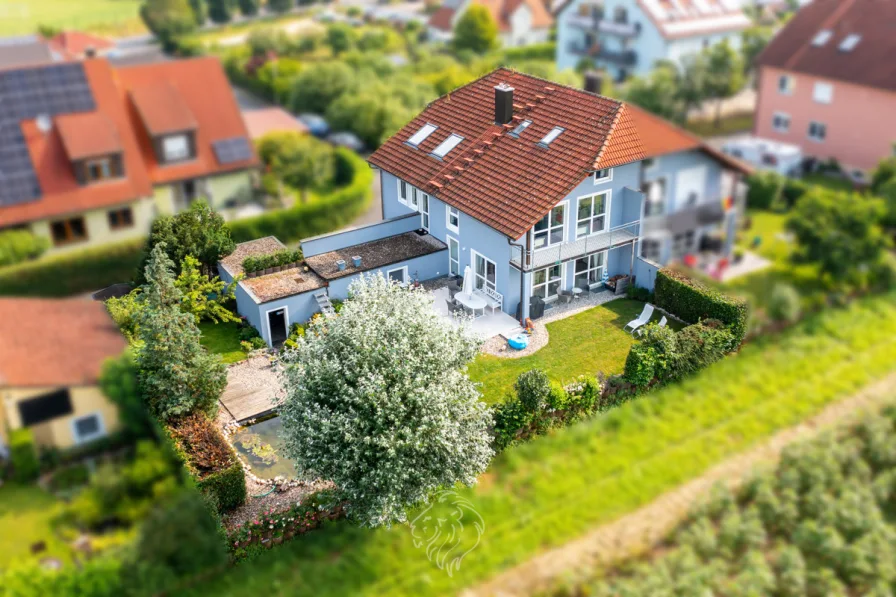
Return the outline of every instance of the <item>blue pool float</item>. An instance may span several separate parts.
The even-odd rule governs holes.
[[[510,347],[516,350],[521,350],[525,349],[528,345],[529,339],[528,335],[524,334],[518,334],[513,336],[508,339],[508,343]]]

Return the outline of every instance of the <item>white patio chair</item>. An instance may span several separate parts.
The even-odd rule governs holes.
[[[659,322],[658,326],[661,328],[665,328],[668,323],[666,316],[663,316]],[[637,329],[639,337],[643,336],[644,329]]]
[[[636,330],[642,326],[648,323],[653,314],[654,308],[651,304],[645,304],[645,306],[637,319],[631,321],[625,325],[623,329],[630,328],[632,336]]]

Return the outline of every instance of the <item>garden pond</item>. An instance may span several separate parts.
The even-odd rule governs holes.
[[[283,452],[284,441],[281,436],[282,422],[278,415],[240,428],[231,435],[231,442],[241,458],[250,465],[253,473],[258,477],[264,479],[272,479],[278,476],[293,480],[297,475],[294,464]]]

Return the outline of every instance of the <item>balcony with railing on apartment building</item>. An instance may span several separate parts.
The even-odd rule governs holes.
[[[633,50],[615,50],[607,49],[599,40],[592,43],[586,41],[572,41],[568,46],[569,51],[574,54],[588,57],[606,62],[622,67],[634,67],[638,61],[638,53]]]
[[[511,255],[511,264],[522,271],[531,271],[555,264],[566,262],[600,252],[633,244],[640,238],[641,221],[636,219],[608,228],[604,231],[542,248],[527,250],[519,246],[515,246]],[[644,194],[627,187],[623,191],[623,197],[640,203]],[[527,235],[528,242],[531,235]]]
[[[602,9],[598,7],[591,7],[591,11],[586,7],[579,12],[572,14],[566,19],[566,23],[572,27],[595,33],[615,36],[626,39],[637,37],[641,32],[641,23],[630,23],[627,18],[623,19],[611,19],[606,17]]]

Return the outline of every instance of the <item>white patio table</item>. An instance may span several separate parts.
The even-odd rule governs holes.
[[[484,310],[487,305],[486,300],[482,297],[476,294],[468,295],[462,292],[460,292],[455,295],[455,300],[463,306],[473,311],[474,318],[476,314],[476,310],[482,310],[484,316]]]

